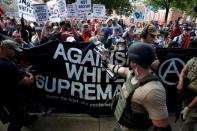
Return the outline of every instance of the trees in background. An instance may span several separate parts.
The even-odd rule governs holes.
[[[146,0],[145,3],[146,5],[150,5],[154,7],[154,8],[158,8],[165,9],[166,10],[165,17],[165,21],[167,21],[168,16],[171,6],[172,8],[172,2],[175,0]]]
[[[168,16],[170,8],[171,9],[179,9],[185,12],[187,16],[188,15],[195,17],[196,17],[197,13],[194,11],[194,7],[197,6],[196,0],[147,0],[143,2],[147,5],[150,5],[154,7],[155,8],[165,9],[166,11],[165,17],[165,21],[167,21]],[[138,0],[140,1],[142,0]]]
[[[179,9],[183,11],[188,15],[195,17],[197,16],[197,12],[194,11],[194,7],[197,6],[196,0],[133,0],[136,2],[140,1],[145,3],[148,7],[148,5],[152,6],[155,11],[158,9],[165,9],[166,11],[165,17],[165,21],[167,21],[168,16],[170,9]],[[132,8],[130,3],[129,0],[92,0],[92,3],[97,4],[104,4],[107,10],[107,13],[110,14],[114,10],[120,15],[130,15],[132,12]],[[66,3],[69,4],[76,2],[76,0],[66,0]],[[44,2],[50,1],[48,0],[44,0]]]

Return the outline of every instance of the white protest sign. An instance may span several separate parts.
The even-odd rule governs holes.
[[[90,11],[91,9],[91,0],[77,0],[77,10],[80,11]]]
[[[77,18],[79,20],[85,20],[86,18],[86,12],[84,11],[78,11],[76,19]]]
[[[93,18],[92,12],[90,11],[77,11],[77,17],[75,17],[79,20],[89,20]]]
[[[106,16],[106,12],[105,5],[99,4],[93,4],[93,15],[95,19],[104,19]]]
[[[61,18],[59,16],[59,11],[58,6],[56,2],[58,1],[54,0],[50,0],[52,1],[48,1],[47,3],[49,14],[49,20],[52,22],[60,22],[61,20]]]
[[[49,20],[49,17],[48,8],[46,4],[34,4],[33,7],[36,19],[36,21],[41,22]]]
[[[65,0],[57,0],[57,5],[60,17],[61,16],[65,16],[63,17],[67,16],[67,11],[66,4]]]
[[[86,12],[86,19],[89,20],[93,19],[93,13],[89,12]]]
[[[19,17],[22,17],[22,15],[24,19],[31,21],[35,21],[33,10],[32,4],[32,0],[17,0],[18,9]]]
[[[68,17],[72,17],[76,18],[77,14],[77,6],[74,2],[73,4],[67,4],[68,16]]]

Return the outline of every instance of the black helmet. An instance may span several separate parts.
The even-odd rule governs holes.
[[[139,42],[137,42],[133,44],[129,47],[128,52],[128,59],[133,62],[134,62],[145,68],[149,67],[152,63],[157,58],[156,55],[154,48],[153,49],[152,45],[145,43]]]

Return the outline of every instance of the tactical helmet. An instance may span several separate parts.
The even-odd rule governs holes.
[[[129,47],[128,52],[128,59],[133,62],[138,64],[143,67],[146,68],[150,66],[155,59],[156,61],[157,56],[156,58],[156,53],[153,47],[149,44],[140,42],[135,42],[137,43],[134,43]]]

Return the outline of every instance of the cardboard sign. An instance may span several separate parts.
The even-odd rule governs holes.
[[[60,22],[61,20],[60,16],[59,15],[59,10],[57,5],[56,0],[50,0],[52,1],[48,1],[47,4],[49,12],[49,20],[52,22]]]
[[[77,0],[77,10],[80,11],[90,11],[91,9],[91,0]]]
[[[48,8],[46,4],[34,4],[33,6],[36,19],[37,20],[35,21],[42,22],[49,20],[49,17]]]
[[[65,0],[57,0],[57,4],[59,13],[60,16],[65,17],[67,16],[67,10]]]
[[[84,11],[78,11],[77,13],[77,17],[75,17],[79,20],[85,20],[86,18],[86,12]]]
[[[93,4],[93,17],[96,19],[104,19],[106,16],[106,12],[105,5],[99,4]]]
[[[17,0],[18,9],[19,17],[22,17],[27,20],[32,21],[36,21],[34,16],[32,4],[32,0],[25,0],[27,1],[21,0]]]
[[[67,4],[68,16],[69,17],[71,17],[76,18],[77,16],[77,7],[76,3],[71,3],[73,4]]]

